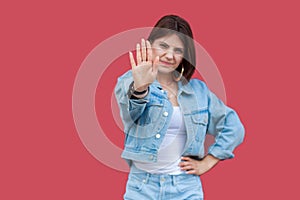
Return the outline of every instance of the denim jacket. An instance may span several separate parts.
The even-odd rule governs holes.
[[[205,83],[197,79],[191,79],[188,83],[183,85],[181,81],[178,82],[178,93],[177,100],[182,112],[187,134],[187,140],[183,151],[183,155],[196,155],[200,157],[204,157],[204,142],[206,134],[211,134],[215,137],[215,141],[208,149],[207,153],[222,160],[234,157],[233,150],[244,140],[244,128],[238,116],[234,110],[228,107],[209,90]],[[118,78],[117,84],[115,88],[115,93],[124,127],[125,139],[124,149],[121,156],[131,165],[131,160],[146,162],[156,162],[158,150],[166,133],[173,111],[173,107],[168,99],[166,90],[164,91],[158,81],[154,81],[149,87],[147,96],[141,99],[130,99],[127,94],[130,84],[133,80],[131,70]]]

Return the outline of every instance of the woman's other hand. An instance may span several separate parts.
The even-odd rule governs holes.
[[[157,74],[158,68],[157,64],[159,60],[159,59],[158,55],[153,61],[152,55],[152,51],[150,42],[147,40],[146,42],[143,38],[140,45],[139,42],[136,46],[136,63],[132,53],[133,52],[129,52],[130,61],[132,69],[132,73],[134,82],[134,89],[137,91],[142,91],[146,90],[151,83],[153,83],[156,78]]]
[[[211,155],[208,155],[201,160],[196,160],[189,157],[182,157],[181,160],[182,160],[179,164],[181,170],[186,171],[187,174],[190,174],[201,175],[205,173],[214,167],[219,161],[219,159]]]

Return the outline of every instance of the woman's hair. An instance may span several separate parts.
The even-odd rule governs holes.
[[[168,35],[175,34],[180,38],[184,45],[184,54],[182,62],[179,65],[176,69],[179,73],[181,72],[182,68],[183,67],[184,67],[184,71],[183,75],[187,81],[189,81],[193,74],[195,70],[196,61],[195,54],[195,48],[193,38],[193,34],[189,24],[187,21],[180,17],[175,15],[167,15],[163,17],[156,23],[156,24],[152,30],[148,38],[151,44],[152,43],[157,39]]]

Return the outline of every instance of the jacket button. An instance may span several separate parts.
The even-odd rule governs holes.
[[[160,134],[156,134],[156,136],[155,137],[159,139],[161,136]]]
[[[168,112],[165,111],[163,114],[163,116],[167,117],[168,116]]]
[[[154,156],[152,155],[150,155],[149,158],[151,160],[153,160]]]

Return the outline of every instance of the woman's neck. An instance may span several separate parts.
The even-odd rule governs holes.
[[[169,86],[173,84],[174,84],[175,81],[174,81],[172,73],[168,74],[162,74],[158,73],[157,76],[157,78],[156,78],[159,83],[163,86]]]

